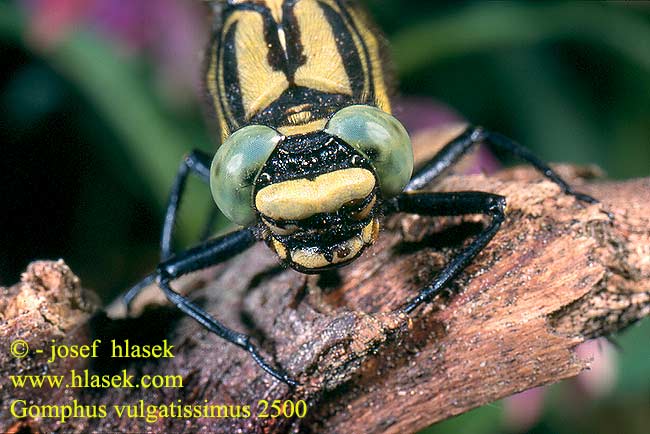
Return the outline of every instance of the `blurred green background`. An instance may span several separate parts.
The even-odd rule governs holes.
[[[205,116],[200,82],[201,52],[211,28],[206,5],[198,0],[20,0],[0,2],[0,197],[3,205],[0,219],[0,285],[12,284],[31,259],[63,257],[84,282],[108,301],[155,266],[163,204],[182,154],[193,148],[214,149],[210,118]],[[646,2],[449,2],[369,0],[365,3],[390,41],[401,95],[435,99],[468,119],[518,139],[546,160],[599,164],[612,179],[650,175],[650,5]],[[650,324],[648,320],[619,337],[623,349],[614,355],[615,383],[606,393],[579,393],[580,386],[566,382],[545,392],[542,398],[519,397],[519,402],[535,403],[541,413],[529,423],[506,423],[512,403],[493,404],[431,428],[430,433],[527,431],[538,433],[609,432],[647,432],[650,425]],[[180,221],[181,239],[187,242],[197,233],[212,202],[207,188],[194,181]]]

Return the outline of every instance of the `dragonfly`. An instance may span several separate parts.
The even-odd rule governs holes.
[[[499,133],[472,124],[443,147],[416,172],[409,133],[392,114],[390,68],[386,41],[360,4],[350,0],[231,0],[211,3],[214,18],[213,35],[206,50],[204,80],[212,113],[217,123],[220,146],[213,155],[194,149],[183,158],[170,192],[161,237],[161,261],[154,271],[124,294],[128,306],[143,288],[155,283],[175,306],[213,333],[249,353],[253,360],[269,375],[293,387],[300,383],[263,357],[250,336],[230,328],[173,288],[174,279],[228,260],[259,242],[265,242],[283,264],[307,275],[350,264],[377,240],[384,217],[398,212],[434,216],[486,215],[490,222],[440,270],[431,282],[397,308],[409,315],[444,289],[493,238],[506,218],[506,197],[481,191],[438,192],[422,190],[479,143],[513,154],[530,164],[567,193],[586,203],[598,202],[593,197],[577,192],[545,163],[520,144]],[[196,176],[209,185],[216,207],[239,229],[201,242],[185,250],[174,252],[172,244],[176,219],[188,176]]]

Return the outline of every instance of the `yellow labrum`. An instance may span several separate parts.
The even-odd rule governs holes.
[[[260,190],[255,197],[255,204],[258,212],[275,220],[300,220],[318,213],[328,213],[337,211],[341,206],[350,201],[363,199],[369,195],[375,186],[375,177],[370,171],[360,168],[349,168],[323,174],[312,180],[303,178],[272,184]]]
[[[333,256],[331,261],[328,261],[323,254],[318,253],[315,249],[296,249],[291,254],[292,261],[301,266],[308,269],[315,269],[327,267],[336,264],[347,262],[356,256],[364,246],[364,244],[361,237],[356,236],[342,243],[339,247],[338,253]]]
[[[308,270],[316,270],[348,262],[360,254],[363,248],[373,243],[378,234],[379,228],[378,220],[375,218],[364,227],[362,234],[351,238],[341,243],[334,249],[334,253],[329,261],[317,248],[298,248],[293,250],[290,254],[291,261]],[[280,243],[274,239],[273,243],[278,253],[283,259],[286,258],[286,248]]]

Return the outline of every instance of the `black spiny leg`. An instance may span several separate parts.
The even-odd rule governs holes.
[[[161,240],[161,261],[164,261],[173,255],[172,248],[172,242],[177,214],[185,187],[187,178],[190,173],[198,175],[205,183],[209,183],[210,177],[211,156],[199,150],[194,150],[184,157],[180,165],[172,187],[166,209]]]
[[[285,374],[270,366],[262,357],[257,349],[250,341],[250,336],[235,331],[225,326],[200,307],[173,289],[170,283],[175,279],[189,273],[213,266],[247,249],[257,241],[251,229],[244,229],[213,239],[205,241],[194,247],[174,255],[172,249],[172,242],[176,218],[189,173],[197,174],[207,184],[210,178],[211,156],[195,149],[182,160],[172,188],[166,210],[161,240],[161,261],[156,271],[131,288],[123,297],[127,307],[142,289],[150,284],[157,283],[170,301],[182,311],[194,319],[211,332],[247,351],[262,369],[277,379],[293,386],[298,384]],[[210,216],[203,236],[207,237],[214,221],[214,211]]]
[[[421,189],[454,163],[471,149],[476,143],[484,142],[491,147],[498,148],[518,157],[532,165],[546,177],[560,186],[565,193],[573,196],[582,201],[589,203],[597,203],[598,201],[590,196],[576,191],[545,163],[538,158],[525,147],[501,134],[487,131],[479,127],[471,126],[441,149],[427,164],[414,175],[404,191],[412,191]]]
[[[209,240],[176,255],[161,263],[153,274],[142,280],[148,284],[155,282],[159,285],[169,300],[182,311],[194,319],[209,331],[247,351],[258,365],[265,371],[277,379],[295,387],[297,383],[282,372],[272,367],[264,360],[255,346],[251,343],[248,335],[233,330],[225,326],[196,304],[174,290],[170,285],[173,280],[189,273],[215,265],[247,249],[257,241],[251,229],[244,229],[213,239]]]
[[[185,187],[187,178],[190,173],[194,173],[198,175],[200,179],[209,184],[210,173],[211,157],[207,154],[198,150],[194,150],[183,158],[172,186],[166,209],[161,238],[161,261],[165,261],[172,256],[172,242],[177,214]],[[123,296],[128,311],[132,302],[141,290],[153,283],[154,279],[152,275],[144,279],[136,285],[130,288],[128,292]],[[211,227],[213,219],[211,215],[207,224]],[[206,228],[206,234],[209,228]]]
[[[418,295],[408,301],[401,307],[402,311],[409,313],[416,309],[419,305],[430,300],[466,267],[479,252],[484,248],[497,232],[505,217],[506,199],[502,196],[484,192],[416,193],[404,193],[397,197],[394,202],[396,212],[403,212],[434,216],[454,216],[470,214],[484,214],[491,217],[491,222],[475,239],[447,264],[430,285],[422,289]]]

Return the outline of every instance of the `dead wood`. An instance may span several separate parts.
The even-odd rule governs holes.
[[[617,332],[650,313],[650,178],[621,182],[584,181],[577,176],[591,173],[563,167],[563,173],[603,203],[584,206],[528,168],[516,168],[488,177],[481,175],[449,176],[431,188],[441,191],[482,190],[506,195],[509,215],[501,231],[447,292],[409,317],[391,311],[431,280],[455,251],[476,233],[484,222],[481,217],[438,219],[401,215],[388,219],[376,245],[353,264],[337,272],[310,277],[278,267],[272,254],[263,244],[183,284],[192,297],[232,327],[251,333],[268,354],[304,385],[294,391],[262,372],[246,353],[205,332],[194,321],[145,295],[139,301],[141,312],[134,318],[112,319],[94,309],[95,303],[82,290],[78,280],[62,261],[32,263],[18,285],[4,289],[0,310],[0,363],[2,367],[0,431],[45,432],[61,429],[73,432],[194,432],[203,429],[207,432],[394,433],[412,432],[441,420],[517,392],[577,375],[590,364],[574,355],[575,346],[588,339]],[[18,398],[37,404],[70,404],[74,400],[83,405],[200,403],[251,407],[251,418],[161,418],[150,424],[142,418],[119,418],[112,412],[105,418],[78,417],[62,423],[50,418],[15,420],[7,407]],[[14,388],[8,375],[52,373],[61,374],[87,368],[97,373],[115,373],[125,368],[137,377],[147,374],[180,374],[184,388],[158,389],[123,388],[89,389]],[[45,355],[52,339],[60,343],[85,344],[99,337],[107,349],[111,339],[153,344],[167,338],[174,346],[174,359],[111,359],[105,352],[96,359],[69,359],[47,364]],[[310,409],[305,419],[257,418],[259,399],[306,399]],[[45,354],[31,353],[23,359],[11,358],[9,344],[23,338],[33,349],[45,349]]]

